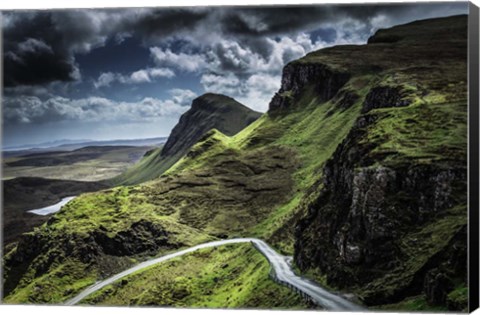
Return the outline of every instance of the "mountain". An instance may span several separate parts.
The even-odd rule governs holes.
[[[372,309],[407,310],[466,310],[468,301],[466,232],[467,220],[467,15],[419,21],[379,31],[364,45],[344,45],[319,50],[286,65],[283,71],[281,88],[273,97],[267,113],[231,137],[217,128],[204,133],[164,175],[141,185],[125,186],[80,196],[40,228],[24,236],[5,257],[5,302],[62,302],[97,281],[139,260],[214,239],[247,236],[262,238],[284,255],[293,255],[298,272],[333,290],[353,296],[363,305]],[[134,293],[121,297],[125,304],[151,303],[153,297],[168,296],[170,304],[181,303],[193,281],[213,281],[214,273],[205,272],[207,280],[190,279],[146,289],[140,298]],[[223,300],[236,300],[248,287],[243,286],[207,297],[212,306],[222,307]],[[147,273],[140,273],[147,278],[114,285],[123,292],[152,282]],[[111,299],[112,290],[107,289],[92,297],[92,302]],[[181,261],[168,268],[168,273],[182,274],[183,266]],[[258,279],[245,275],[241,283],[257,284]],[[243,265],[256,269],[254,263],[246,259]],[[272,295],[266,300],[284,300]],[[269,278],[267,269],[260,276]],[[173,286],[178,294],[171,294]]]
[[[285,67],[282,90],[290,90],[294,100],[303,81],[298,80],[314,73],[322,84],[313,87],[324,98],[330,97],[335,106],[332,116],[356,104],[354,100],[360,100],[359,112],[351,129],[324,165],[320,179],[311,187],[308,199],[303,206],[306,214],[296,225],[294,259],[301,271],[325,275],[327,283],[341,289],[358,287],[365,304],[370,305],[425,303],[432,306],[442,306],[452,309],[466,309],[467,196],[467,16],[456,16],[415,22],[379,31],[363,47],[343,46],[314,52]],[[277,101],[272,103],[271,111],[276,112],[295,107],[295,101],[277,96]],[[413,295],[417,296],[408,302],[403,301]]]
[[[228,136],[233,136],[260,117],[261,113],[255,112],[232,98],[219,94],[207,93],[193,100],[191,108],[181,116],[179,121],[172,131],[168,139],[163,148],[152,152],[141,161],[126,172],[113,180],[114,184],[133,184],[143,182],[158,177],[173,165],[204,135],[212,129],[216,129]]]

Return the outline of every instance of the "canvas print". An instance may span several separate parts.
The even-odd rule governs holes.
[[[468,311],[469,296],[467,187],[469,2],[267,6],[226,6],[2,11],[3,42],[2,155],[3,208],[2,303],[81,305],[356,311]]]

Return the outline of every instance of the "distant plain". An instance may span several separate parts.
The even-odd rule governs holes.
[[[3,180],[6,180],[18,177],[39,177],[53,179],[91,181],[98,181],[107,179],[113,177],[122,173],[130,166],[137,162],[148,150],[155,148],[152,146],[92,146],[69,151],[57,151],[33,153],[21,156],[5,157],[2,162],[3,166]]]

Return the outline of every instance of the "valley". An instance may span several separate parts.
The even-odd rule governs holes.
[[[161,146],[157,146],[88,146],[66,151],[51,151],[32,153],[27,153],[11,152],[7,152],[3,159],[3,180],[6,180],[18,177],[39,177],[51,179],[91,181],[100,181],[108,179],[118,175],[124,172],[142,158],[145,153]]]
[[[284,66],[280,87],[263,115],[226,96],[210,93],[197,97],[182,116],[163,147],[88,147],[68,152],[45,153],[5,159],[4,176],[38,176],[47,178],[21,177],[4,181],[5,208],[4,303],[62,304],[72,301],[90,305],[151,305],[188,307],[312,309],[325,308],[338,295],[349,299],[332,309],[379,309],[465,311],[467,306],[466,256],[467,200],[467,15],[419,21],[379,30],[364,45],[341,45],[315,51]],[[270,257],[293,256],[287,279],[313,283],[333,299],[319,306],[270,278],[283,273],[269,267]],[[92,292],[95,284],[146,262],[209,242],[220,244],[139,269]],[[72,195],[79,195],[50,216],[33,218],[21,209],[46,206]],[[249,240],[272,255],[263,256],[249,244],[232,244],[238,238]]]

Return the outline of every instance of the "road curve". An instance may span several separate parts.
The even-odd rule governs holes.
[[[75,305],[89,295],[114,282],[126,276],[145,268],[200,249],[230,244],[251,242],[257,250],[263,254],[269,262],[275,274],[275,276],[281,283],[295,288],[311,298],[314,302],[327,310],[340,311],[361,311],[365,309],[358,305],[353,303],[338,295],[332,293],[302,277],[297,276],[291,269],[287,262],[287,257],[279,254],[274,250],[265,242],[259,239],[251,238],[237,238],[235,239],[221,240],[197,245],[180,251],[146,261],[91,286],[83,291],[73,298],[67,301],[64,305]]]

